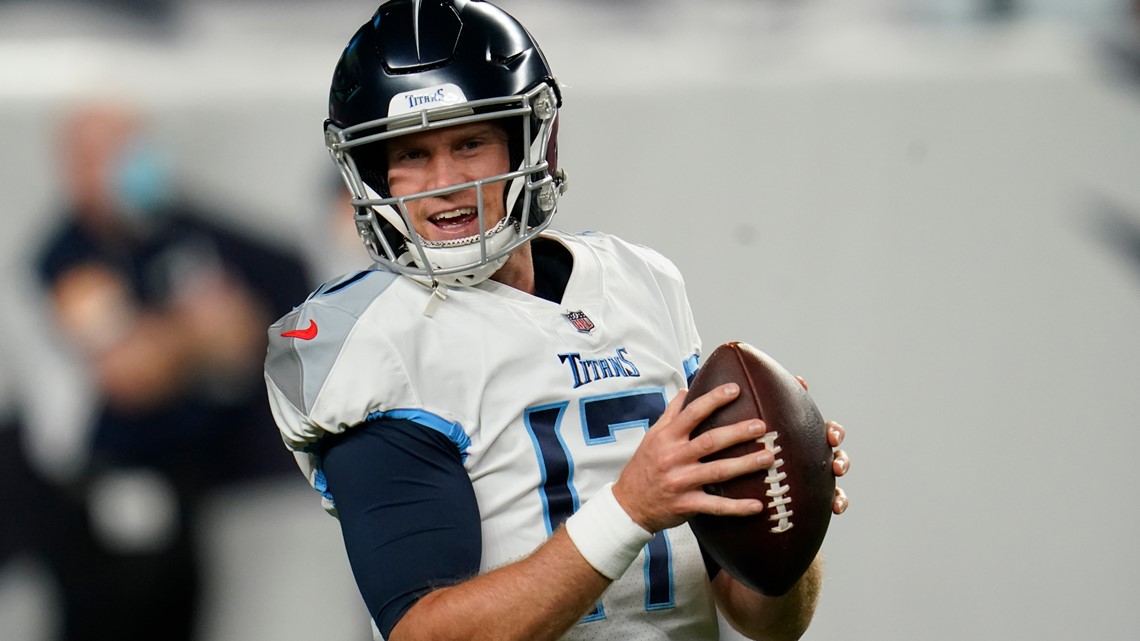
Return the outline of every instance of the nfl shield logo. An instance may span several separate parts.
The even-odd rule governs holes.
[[[570,312],[562,315],[580,332],[588,334],[595,328],[594,324],[585,313],[579,310]]]

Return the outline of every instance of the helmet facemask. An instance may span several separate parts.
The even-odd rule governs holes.
[[[428,285],[471,286],[488,279],[505,263],[511,252],[546,228],[557,208],[557,202],[566,185],[564,174],[557,169],[556,141],[557,97],[553,85],[543,82],[521,95],[470,101],[452,99],[439,101],[441,106],[425,108],[344,128],[326,124],[326,143],[352,195],[358,233],[373,260]],[[495,120],[507,129],[512,171],[434,190],[393,197],[388,188],[385,142],[397,137],[454,126]],[[469,190],[476,191],[479,234],[465,238],[438,242],[427,241],[416,232],[407,205],[412,202]],[[505,217],[495,225],[488,227],[485,187],[504,182]]]

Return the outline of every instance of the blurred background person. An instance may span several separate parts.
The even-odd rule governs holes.
[[[33,539],[29,526],[30,515],[35,511],[31,504],[34,499],[23,489],[29,466],[24,452],[21,438],[22,422],[14,397],[12,384],[6,367],[0,367],[0,489],[0,512],[6,516],[0,520],[0,569],[4,569],[10,560],[23,552]]]
[[[64,612],[63,635],[65,639],[195,639],[201,577],[196,521],[201,500],[216,490],[292,471],[293,463],[277,439],[261,389],[260,364],[266,351],[266,326],[308,293],[310,285],[303,262],[293,254],[220,224],[218,215],[177,195],[169,161],[147,131],[143,116],[130,106],[108,101],[78,105],[61,126],[56,143],[67,199],[59,225],[44,242],[35,261],[39,277],[48,294],[58,329],[85,366],[98,394],[87,466],[68,494],[70,501],[45,555],[58,582]]]
[[[55,512],[56,497],[51,494],[49,485],[29,457],[25,443],[27,423],[17,378],[16,359],[7,345],[0,345],[0,515],[0,592],[13,591],[25,592],[34,591],[35,581],[29,581],[29,560],[34,564],[40,557],[41,543],[50,533],[44,526],[50,520],[48,515]],[[0,608],[0,621],[4,621],[5,639],[10,634],[18,634],[33,623],[25,620],[10,626],[4,615],[10,613],[7,608]],[[0,285],[0,294],[11,294],[9,286]],[[16,608],[27,610],[26,606]]]

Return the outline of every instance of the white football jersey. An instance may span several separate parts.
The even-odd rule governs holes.
[[[669,261],[653,251],[604,234],[543,233],[572,252],[574,267],[560,305],[492,281],[450,291],[431,317],[423,315],[431,290],[407,278],[376,269],[328,283],[271,328],[266,377],[273,412],[287,444],[295,451],[303,471],[318,490],[326,489],[310,447],[327,433],[338,433],[376,417],[408,419],[445,434],[459,448],[478,501],[482,531],[482,569],[486,571],[524,557],[544,542],[558,525],[606,483],[615,481],[648,429],[695,368],[700,345],[680,274]],[[691,530],[685,525],[658,534],[624,575],[606,591],[596,609],[568,633],[567,639],[679,640],[718,639],[716,615],[702,558]],[[325,495],[326,508],[336,499]]]

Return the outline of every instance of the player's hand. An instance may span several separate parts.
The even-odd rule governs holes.
[[[832,466],[833,474],[837,477],[844,476],[850,468],[850,459],[844,450],[838,449],[845,437],[845,428],[837,422],[829,420],[825,424],[828,441],[834,451]],[[832,507],[833,513],[837,515],[844,513],[848,507],[848,499],[842,488],[836,486]],[[808,385],[805,379],[799,375],[795,377],[804,389],[808,390]]]
[[[832,467],[833,472],[836,477],[844,476],[850,468],[850,461],[846,452],[838,448],[845,438],[845,428],[837,422],[828,420],[825,424],[829,443],[834,449]],[[835,495],[832,506],[833,513],[837,515],[844,513],[848,506],[848,499],[843,489],[837,486],[835,490]]]
[[[171,313],[180,320],[185,329],[185,334],[195,347],[196,366],[213,375],[246,374],[260,370],[263,362],[266,345],[265,327],[272,321],[257,296],[247,287],[230,275],[217,268],[202,268],[182,279],[171,303]]]
[[[700,459],[729,446],[755,439],[764,434],[766,427],[762,421],[752,420],[715,428],[690,441],[691,431],[716,409],[730,402],[739,395],[739,387],[733,383],[717,387],[684,406],[686,391],[681,391],[669,404],[663,414],[651,428],[613,486],[614,496],[634,521],[648,531],[654,532],[681,524],[697,513],[744,516],[762,512],[763,502],[753,499],[734,499],[712,495],[704,492],[704,486],[768,468],[774,464],[774,455],[767,450],[734,458],[705,462]]]

